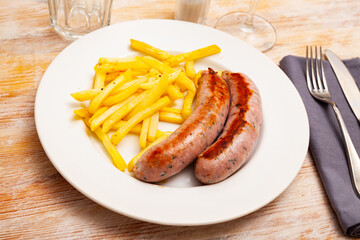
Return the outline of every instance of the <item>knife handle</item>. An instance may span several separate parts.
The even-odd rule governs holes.
[[[354,189],[358,197],[360,198],[360,159],[358,154],[355,148],[348,132],[345,124],[339,109],[338,108],[334,102],[333,104],[331,104],[335,112],[337,119],[343,138],[345,146],[351,178]]]

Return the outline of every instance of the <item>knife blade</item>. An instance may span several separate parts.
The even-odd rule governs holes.
[[[333,69],[342,89],[345,96],[348,102],[350,107],[355,115],[359,123],[360,123],[360,91],[357,85],[355,80],[352,76],[348,69],[345,65],[339,58],[336,54],[331,51],[327,49],[325,51],[325,55],[329,61],[332,68]]]

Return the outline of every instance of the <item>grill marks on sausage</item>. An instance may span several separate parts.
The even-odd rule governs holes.
[[[209,78],[205,83],[205,87],[209,87],[211,93],[210,97],[209,95],[206,102],[202,103],[203,104],[208,105],[213,107],[215,108],[210,110],[212,110],[216,109],[222,102],[227,101],[225,100],[229,98],[229,91],[226,85],[224,84],[220,84],[221,81],[224,81],[214,72],[215,74],[210,73]],[[202,80],[199,80],[199,84],[201,84]],[[210,109],[201,109],[204,111]]]
[[[218,155],[226,148],[230,146],[233,141],[234,136],[242,132],[245,126],[248,122],[245,119],[246,112],[249,110],[249,100],[253,93],[253,91],[249,88],[249,84],[246,80],[241,74],[237,73],[233,73],[228,77],[232,77],[230,81],[238,81],[236,92],[241,96],[237,103],[231,103],[231,108],[235,107],[239,111],[233,114],[237,114],[236,119],[230,125],[228,130],[228,134],[220,138],[213,144],[211,148],[209,148],[200,155],[206,159],[210,159],[214,156]],[[226,73],[229,74],[231,73]]]
[[[244,163],[248,158],[254,146],[260,130],[262,122],[261,98],[258,90],[254,83],[245,74],[227,72],[223,72],[222,77],[227,83],[230,91],[231,99],[231,106],[226,123],[218,139],[201,154],[199,156],[195,164],[195,175],[198,180],[203,183],[208,184],[216,183],[225,179],[237,171]]]
[[[193,143],[191,139],[197,136],[193,136],[192,131],[199,123],[200,122],[206,122],[205,119],[200,119],[199,122],[193,122],[187,125],[186,126],[181,132],[177,132],[173,138],[171,142],[170,140],[167,144],[160,145],[152,151],[149,152],[148,160],[149,159],[147,166],[151,168],[160,168],[165,166],[174,161],[176,161],[177,157],[177,155],[171,154],[173,150],[179,148],[180,143],[185,143],[184,146],[190,144],[192,147]],[[181,150],[186,151],[186,148]],[[165,154],[168,153],[170,154]]]

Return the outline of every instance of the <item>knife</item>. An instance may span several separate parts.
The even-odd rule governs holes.
[[[345,96],[349,104],[359,123],[360,123],[360,91],[356,83],[355,79],[354,79],[345,65],[333,52],[327,49],[325,51],[325,55],[329,61],[332,68],[333,69],[342,89]]]

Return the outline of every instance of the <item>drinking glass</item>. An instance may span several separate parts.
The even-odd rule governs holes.
[[[203,24],[205,23],[207,14],[208,14],[210,4],[210,0],[176,0],[175,11],[175,19],[177,20],[188,21]]]
[[[229,13],[221,17],[217,22],[215,28],[229,33],[241,39],[250,44],[259,50],[263,52],[267,51],[273,47],[276,41],[276,32],[274,28],[268,21],[261,17],[255,14],[256,9],[258,0],[250,0],[249,12],[235,12]]]
[[[92,31],[110,24],[111,12],[112,0],[48,0],[50,20],[50,22],[55,31],[63,37],[68,40],[74,40]]]

